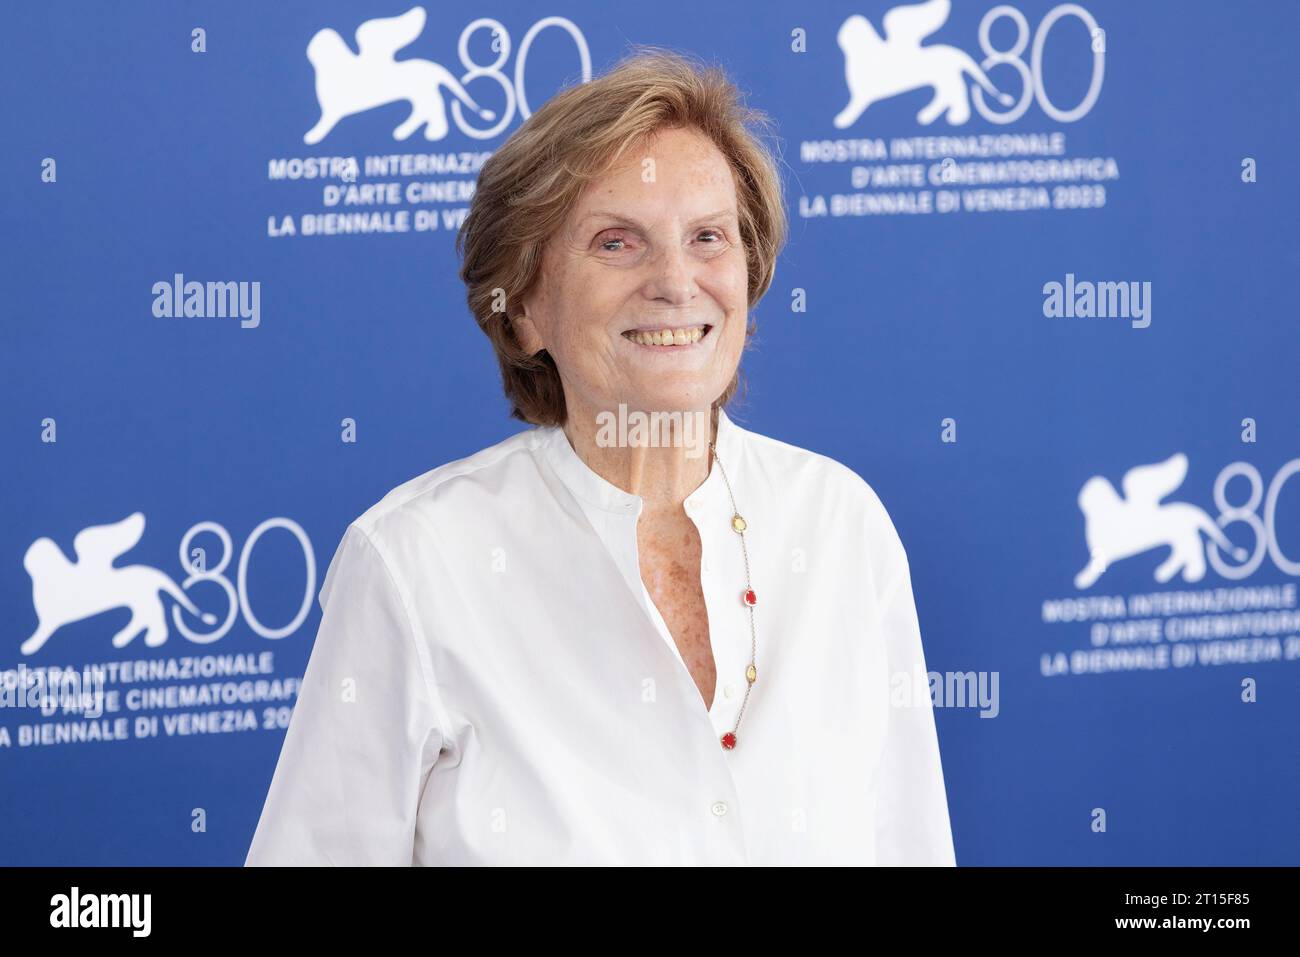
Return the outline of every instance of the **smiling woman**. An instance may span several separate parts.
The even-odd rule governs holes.
[[[565,348],[605,337],[594,322],[559,324],[554,315],[588,315],[587,309],[600,309],[604,333],[646,332],[718,324],[729,337],[711,366],[729,375],[710,399],[725,407],[739,386],[738,354],[754,331],[746,316],[768,290],[787,228],[780,181],[770,154],[756,135],[770,128],[766,116],[745,106],[726,75],[665,51],[647,50],[595,82],[566,90],[549,101],[483,166],[469,214],[458,237],[471,310],[496,349],[515,417],[544,426],[564,423],[572,396],[560,384]],[[660,289],[649,297],[649,307],[629,300],[647,271],[655,270]]]
[[[748,305],[746,249],[739,226],[733,177],[725,158],[709,139],[690,128],[668,128],[646,137],[581,196],[554,239],[545,246],[537,283],[520,296],[520,311],[510,319],[518,343],[531,357],[545,352],[561,372],[564,417],[588,422],[615,397],[639,408],[685,410],[710,407],[734,380],[745,341]]]
[[[512,414],[533,428],[399,485],[350,525],[325,577],[320,630],[248,860],[249,864],[954,864],[954,854],[933,714],[928,700],[891,707],[891,683],[927,675],[905,552],[886,510],[868,484],[834,459],[742,429],[727,416],[756,306],[771,284],[787,226],[778,173],[759,135],[766,125],[722,71],[666,51],[644,50],[596,81],[563,91],[537,111],[485,164],[458,242],[471,312],[495,349]],[[670,423],[668,442],[608,423],[629,413]]]

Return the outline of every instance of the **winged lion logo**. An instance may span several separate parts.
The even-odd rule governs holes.
[[[26,551],[23,563],[33,581],[33,601],[39,622],[35,631],[21,646],[22,655],[35,654],[61,626],[119,607],[130,608],[131,620],[111,639],[114,647],[120,648],[130,643],[141,630],[145,631],[145,645],[152,647],[165,643],[169,633],[160,593],[165,593],[206,624],[215,624],[216,616],[201,611],[169,576],[147,565],[113,566],[114,560],[135,546],[141,539],[145,525],[144,513],[136,512],[119,522],[85,528],[74,539],[75,562],[70,562],[60,547],[49,537],[38,538]]]
[[[885,37],[880,36],[867,18],[856,14],[847,18],[838,30],[837,41],[845,57],[845,76],[851,100],[832,121],[839,130],[851,126],[871,104],[918,88],[931,87],[934,92],[933,100],[916,115],[919,123],[926,126],[943,114],[952,126],[966,123],[971,113],[966,81],[967,75],[1003,106],[1011,106],[1015,99],[998,91],[978,64],[965,51],[946,45],[921,46],[923,40],[946,24],[951,8],[950,0],[928,0],[922,3],[891,8],[883,18]]]
[[[1113,562],[1162,546],[1170,547],[1171,553],[1155,570],[1155,579],[1163,584],[1180,572],[1186,582],[1198,581],[1205,575],[1206,563],[1201,531],[1239,562],[1248,558],[1246,550],[1235,547],[1206,511],[1185,502],[1159,503],[1182,484],[1188,470],[1188,456],[1178,452],[1162,462],[1131,467],[1122,480],[1123,499],[1108,480],[1098,475],[1088,479],[1079,491],[1078,504],[1085,517],[1085,536],[1090,555],[1088,565],[1075,576],[1074,583],[1079,590],[1090,587]]]
[[[314,68],[316,92],[321,114],[319,122],[303,136],[305,144],[318,144],[343,118],[404,99],[413,107],[410,116],[392,132],[395,139],[403,141],[423,125],[426,140],[440,140],[449,130],[441,87],[448,89],[459,101],[485,121],[496,119],[494,113],[479,106],[450,71],[436,62],[425,59],[395,60],[397,52],[418,38],[426,24],[426,11],[417,5],[400,16],[364,21],[355,32],[358,52],[354,54],[339,33],[329,28],[318,31],[308,43],[307,56]]]

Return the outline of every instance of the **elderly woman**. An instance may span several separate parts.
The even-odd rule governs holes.
[[[727,416],[755,306],[771,284],[786,225],[778,173],[756,133],[764,124],[720,70],[654,49],[551,99],[487,161],[458,241],[471,311],[496,350],[513,415],[535,427],[398,486],[348,527],[322,586],[323,619],[247,863],[252,864],[954,864],[954,855],[937,740],[926,674],[906,555],[886,510],[868,484],[836,460],[745,430]]]

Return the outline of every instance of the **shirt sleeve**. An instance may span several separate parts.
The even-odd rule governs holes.
[[[884,866],[955,866],[955,855],[932,703],[929,697],[926,666],[906,554],[888,517],[884,519],[889,526],[886,533],[896,557],[892,584],[887,586],[881,602],[881,620],[890,677],[904,673],[914,688],[927,688],[927,694],[912,693],[906,706],[892,702],[888,710],[888,723],[879,772],[876,824],[877,864]]]
[[[322,618],[266,801],[246,860],[246,866],[410,866],[413,861],[416,820],[421,791],[443,744],[426,650],[417,640],[405,602],[382,556],[366,532],[354,523],[348,527],[331,563],[321,590]]]

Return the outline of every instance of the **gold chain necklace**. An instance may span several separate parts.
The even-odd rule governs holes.
[[[721,735],[721,745],[726,750],[735,749],[737,742],[737,733],[753,686],[757,680],[756,657],[756,634],[754,612],[757,598],[752,586],[745,536],[748,524],[739,512],[731,485],[724,466],[713,443],[710,441],[709,447],[723,477],[733,509],[731,527],[740,537],[745,570],[745,588],[741,595],[742,600],[749,610],[751,637],[751,651],[750,662],[746,670],[747,683],[744,696],[732,730]]]

